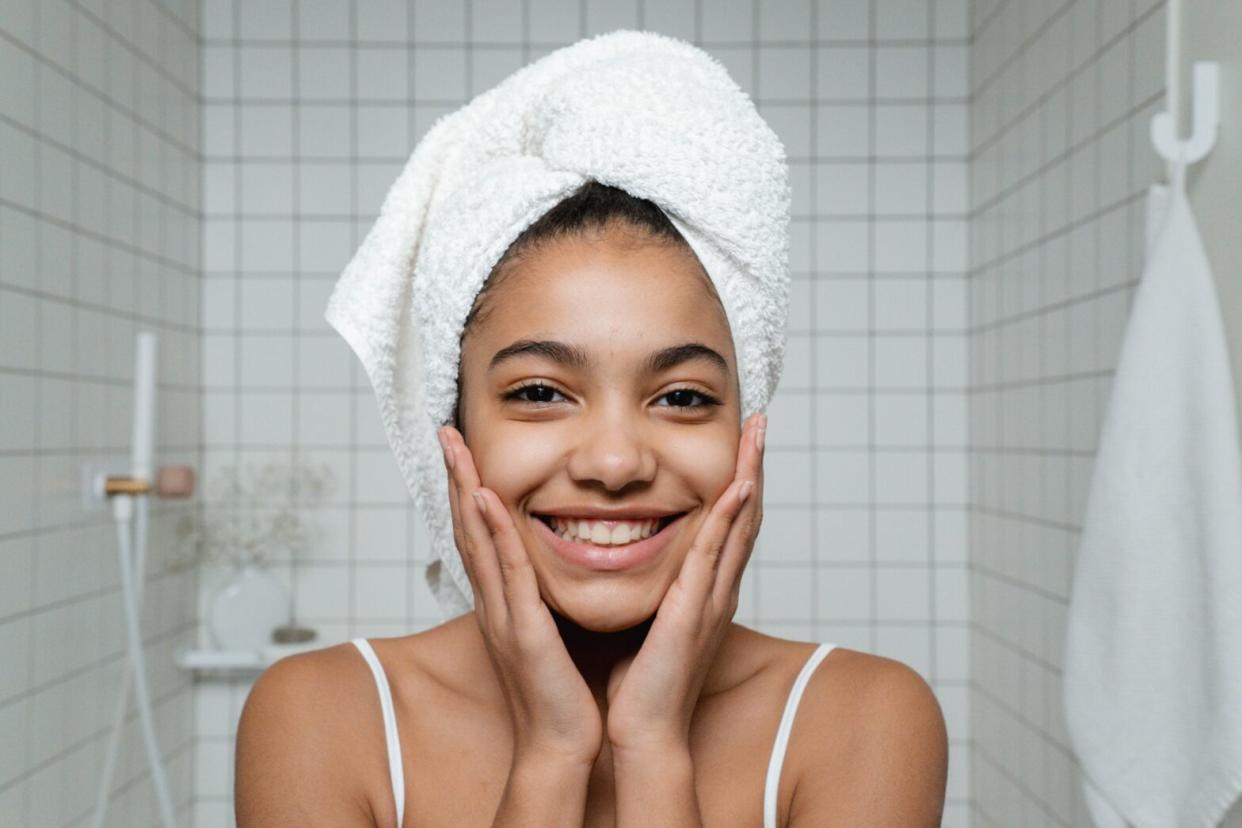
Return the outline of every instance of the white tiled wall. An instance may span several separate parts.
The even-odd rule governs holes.
[[[153,330],[159,340],[159,450],[162,463],[199,463],[199,225],[200,197],[198,9],[195,0],[1,0],[0,25],[0,826],[69,826],[89,823],[126,655],[115,532],[106,512],[84,512],[79,489],[79,464],[97,460],[114,473],[127,472],[135,331]],[[170,568],[170,529],[186,503],[157,500],[152,507],[143,619],[155,719],[178,814],[189,820],[194,734],[192,681],[172,666],[172,643],[195,623],[195,575]],[[105,824],[118,827],[154,824],[154,801],[132,698]]]
[[[971,268],[970,272],[971,702],[973,818],[978,826],[1089,826],[1078,769],[1064,728],[1061,679],[1067,603],[1098,431],[1142,259],[1145,189],[1164,173],[1147,137],[1151,116],[1164,106],[1164,8],[1160,0],[1000,0],[974,0],[971,9]]]
[[[83,825],[88,819],[124,654],[113,525],[78,505],[79,463],[103,459],[123,470],[128,449],[133,337],[143,327],[160,333],[160,461],[198,464],[208,481],[223,464],[298,456],[331,464],[340,487],[317,516],[323,538],[298,567],[276,567],[322,642],[419,630],[441,620],[422,579],[426,542],[385,443],[367,381],[348,349],[320,318],[328,292],[411,148],[433,120],[552,48],[617,27],[653,29],[698,43],[722,60],[786,143],[794,179],[794,298],[787,369],[772,409],[765,529],[746,579],[738,620],[780,636],[834,642],[904,660],[932,682],[949,722],[951,749],[946,826],[1087,826],[1077,765],[1069,750],[1060,702],[1065,609],[1096,437],[1141,261],[1144,190],[1163,174],[1146,138],[1150,116],[1161,106],[1164,20],[1162,0],[660,0],[472,0],[262,0],[13,0],[0,3],[0,569],[0,825]],[[181,816],[199,826],[231,825],[233,735],[250,681],[191,680],[172,667],[172,644],[195,632],[196,608],[216,581],[173,569],[171,528],[185,504],[155,503],[143,620],[160,736]],[[152,824],[155,801],[131,710],[108,825]]]
[[[294,588],[299,616],[329,644],[353,635],[388,635],[423,629],[441,620],[422,579],[427,545],[381,430],[370,386],[347,345],[320,319],[328,291],[381,205],[383,193],[430,122],[551,49],[614,28],[648,28],[696,42],[721,59],[786,143],[794,181],[794,297],[787,368],[770,416],[765,528],[745,582],[739,620],[776,635],[837,643],[899,659],[920,671],[938,692],[951,729],[950,778],[945,826],[968,822],[967,369],[968,20],[966,0],[791,0],[787,2],[393,2],[330,0],[207,1],[203,9],[203,389],[206,475],[222,464],[296,454],[332,464],[341,484],[334,501],[319,512],[326,539],[296,571],[278,570]],[[196,813],[200,826],[230,823],[232,739],[248,681],[200,683]]]

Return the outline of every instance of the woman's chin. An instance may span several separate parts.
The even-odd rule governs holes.
[[[658,600],[654,604],[644,596],[629,596],[624,591],[608,590],[596,595],[594,590],[578,589],[572,595],[550,596],[547,603],[559,614],[585,630],[602,633],[616,632],[634,627],[652,617],[658,608]]]

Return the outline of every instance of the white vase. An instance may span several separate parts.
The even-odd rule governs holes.
[[[288,593],[278,579],[265,569],[253,564],[245,564],[234,569],[231,578],[221,587],[212,600],[209,618],[210,629],[217,647],[223,650],[253,650],[271,645],[271,633],[274,628],[288,621],[290,614]]]

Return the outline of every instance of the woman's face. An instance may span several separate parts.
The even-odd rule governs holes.
[[[586,629],[604,632],[630,628],[654,614],[673,581],[704,518],[734,477],[740,429],[740,405],[734,347],[725,315],[693,252],[668,243],[640,241],[633,230],[613,224],[597,235],[549,241],[521,257],[519,265],[485,295],[484,312],[462,340],[460,423],[483,484],[499,495],[522,535],[546,603]],[[625,518],[622,531],[603,518]],[[640,532],[638,540],[626,540],[626,533]]]

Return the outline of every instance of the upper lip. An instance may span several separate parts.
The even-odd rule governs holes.
[[[564,506],[547,509],[533,510],[534,514],[538,515],[567,518],[581,518],[599,520],[629,520],[660,519],[682,513],[661,507],[636,505],[617,507],[584,506]]]

